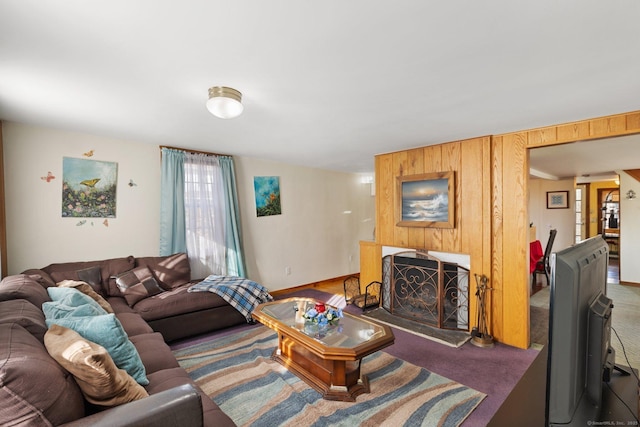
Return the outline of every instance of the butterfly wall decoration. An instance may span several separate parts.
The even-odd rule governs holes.
[[[129,187],[133,187],[138,185],[131,179],[130,178],[128,185]]]
[[[92,149],[87,152],[83,153],[83,156],[88,157],[92,157],[94,153],[94,150]]]
[[[52,180],[55,179],[55,176],[49,171],[46,176],[43,176],[40,178],[48,183]]]
[[[81,181],[80,184],[91,188],[94,188],[96,184],[100,181],[100,178],[92,178],[94,179],[85,180]]]

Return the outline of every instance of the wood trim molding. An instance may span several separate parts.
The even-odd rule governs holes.
[[[527,130],[501,135],[526,134],[527,147],[531,148],[575,142],[583,140],[599,139],[618,136],[640,133],[640,111],[635,111],[624,113],[578,121]]]
[[[3,153],[2,124],[0,120],[0,278],[4,278],[7,274],[7,249],[6,226],[5,192],[4,162]]]
[[[638,181],[640,181],[640,169],[634,169],[630,170],[624,170],[624,172]]]
[[[621,281],[620,280],[620,284],[623,285],[627,286],[636,287],[640,288],[640,283],[635,282]]]

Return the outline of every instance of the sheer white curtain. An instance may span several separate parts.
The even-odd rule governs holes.
[[[222,173],[217,156],[211,156],[193,153],[186,153],[184,163],[186,243],[193,278],[203,278],[210,274],[226,275],[226,246],[225,215],[226,205]]]

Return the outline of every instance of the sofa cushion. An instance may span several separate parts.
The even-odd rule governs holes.
[[[168,389],[174,387],[185,384],[191,384],[201,393],[204,422],[202,423],[206,426],[235,426],[233,422],[219,407],[212,399],[208,397],[204,390],[194,383],[183,368],[174,368],[158,371],[149,375],[150,383],[146,388],[149,394],[154,394]]]
[[[88,284],[82,281],[70,280],[64,280],[58,283],[58,287],[65,287],[72,288],[76,289],[94,300],[108,313],[112,313],[114,312],[110,304]]]
[[[86,283],[96,292],[101,293],[103,292],[101,282],[102,282],[101,271],[101,266],[93,266],[87,268],[69,271],[55,271],[50,274],[53,280],[57,283],[67,280],[77,281]]]
[[[132,269],[135,267],[135,259],[132,255],[128,257],[107,259],[108,260],[80,262],[74,262],[51,264],[41,269],[50,274],[57,272],[73,272],[92,267],[99,267],[101,274],[102,294],[106,296],[122,296],[117,287],[115,281],[112,277]],[[74,277],[64,277],[64,279],[74,280]]]
[[[186,253],[178,253],[173,255],[158,257],[142,257],[136,259],[136,265],[149,267],[158,281],[161,287],[168,290],[178,287],[190,282],[191,278],[191,271],[189,261]]]
[[[105,348],[85,339],[73,330],[53,324],[45,336],[45,345],[50,355],[63,367],[73,375],[88,402],[105,407],[110,407],[147,397],[149,393],[124,370],[118,368]]]
[[[83,396],[73,377],[58,364],[47,352],[42,343],[18,324],[0,324],[0,412],[3,425],[40,425],[45,426],[58,425],[75,420],[84,416],[85,412]]]
[[[188,284],[145,299],[136,304],[135,309],[146,321],[148,321],[180,315],[187,313],[210,309],[222,306],[230,305],[218,295],[211,292],[201,292],[196,299],[193,293],[188,293]]]
[[[130,339],[135,346],[139,353],[148,375],[155,372],[166,369],[180,367],[170,348],[165,342],[162,335],[156,332],[156,333],[145,334],[131,337]]]
[[[177,368],[170,368],[162,370],[149,374],[150,383],[145,388],[150,395],[181,385],[188,384],[194,384],[194,382],[183,368],[175,367]]]
[[[156,295],[164,291],[157,283],[151,271],[148,267],[137,267],[137,268],[119,275],[116,278],[116,283],[118,287],[123,295],[129,306],[133,306],[138,302],[150,296]]]
[[[41,342],[44,342],[44,336],[47,331],[47,328],[43,312],[28,301],[23,299],[17,299],[0,302],[0,323],[7,324],[16,323],[24,328]]]
[[[120,312],[116,314],[116,315],[126,333],[130,339],[137,335],[153,333],[154,331],[148,323],[144,321],[140,315],[136,313],[124,312]]]
[[[107,297],[106,299],[113,309],[115,314],[118,316],[122,313],[137,313],[137,311],[128,305],[126,301],[123,296],[121,297]]]
[[[144,366],[136,349],[127,336],[121,324],[114,314],[106,314],[102,315],[89,317],[70,317],[59,319],[51,319],[47,318],[46,322],[49,328],[54,324],[72,329],[77,332],[86,339],[102,346],[107,350],[118,367],[125,370],[141,385],[147,385],[148,381],[146,377]]]
[[[55,286],[55,283],[48,273],[40,269],[29,269],[22,272],[24,274],[31,276],[41,285],[45,288],[51,286]]]
[[[44,302],[51,301],[51,300],[45,288],[39,284],[35,278],[29,275],[20,274],[5,277],[0,283],[0,301],[16,299],[25,299],[29,301],[38,308],[40,308]]]

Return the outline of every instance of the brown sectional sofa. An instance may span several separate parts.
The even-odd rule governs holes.
[[[75,262],[51,264],[40,269],[32,269],[22,272],[26,274],[40,275],[47,286],[54,286],[63,279],[83,280],[88,283],[111,304],[119,307],[121,311],[138,313],[156,332],[160,332],[167,342],[189,337],[239,324],[246,323],[246,318],[218,295],[211,293],[203,293],[195,294],[187,292],[188,287],[199,280],[190,280],[191,270],[186,254],[181,253],[162,257],[127,257],[85,262]],[[135,269],[140,269],[149,268],[164,292],[140,300],[132,307],[128,305],[114,277]]]
[[[183,253],[167,257],[123,258],[92,262],[55,264],[39,269],[27,270],[23,274],[5,277],[0,283],[0,425],[141,426],[186,426],[199,425],[234,426],[233,422],[190,378],[177,362],[166,342],[246,322],[245,318],[218,296],[211,293],[187,293],[187,289],[191,284],[187,258]],[[106,301],[139,355],[149,382],[144,389],[149,396],[108,408],[90,403],[81,389],[82,381],[63,368],[49,353],[45,341],[50,319],[45,317],[42,306],[52,301],[47,288],[64,280],[85,282]],[[147,296],[145,287],[118,288],[116,278],[132,271],[150,271],[161,290],[154,289]]]

